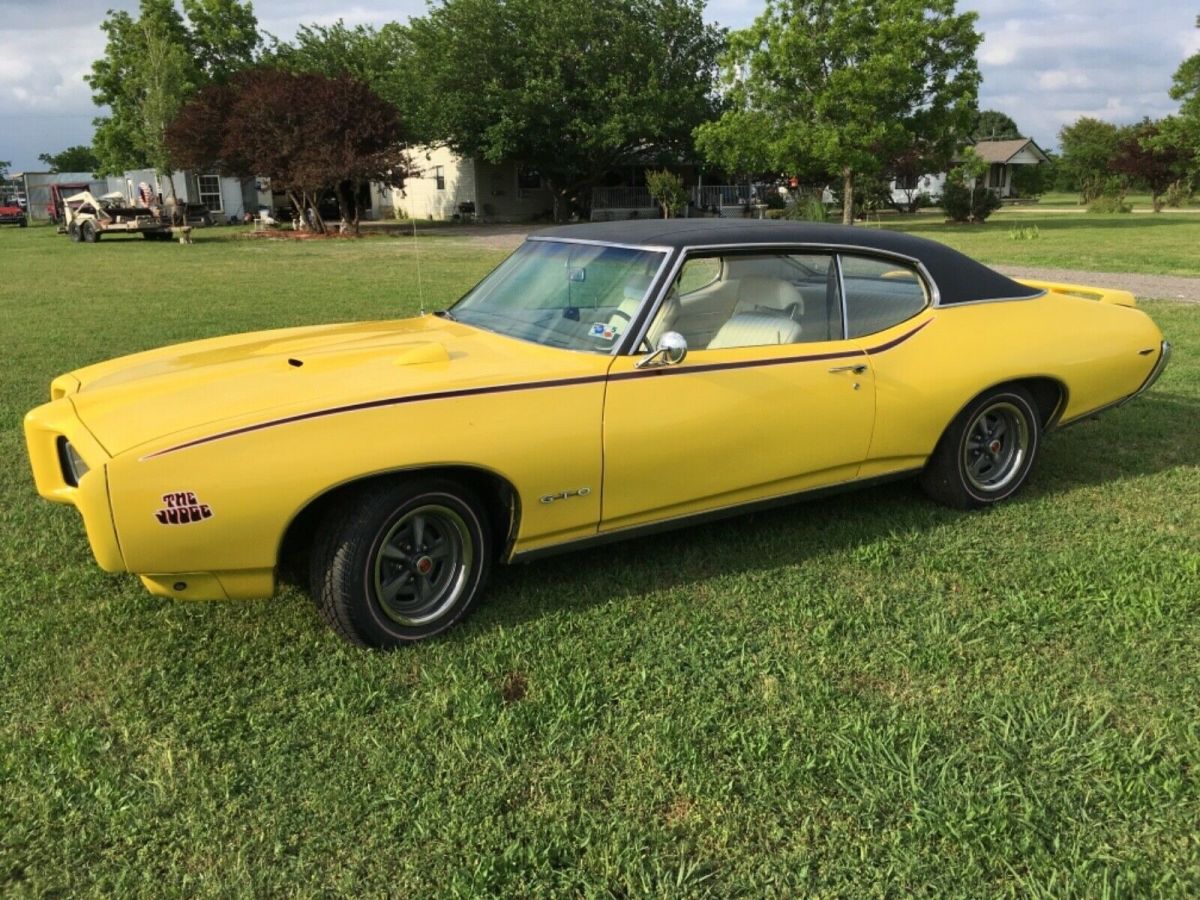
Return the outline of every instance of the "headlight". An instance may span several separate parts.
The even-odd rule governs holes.
[[[77,487],[81,478],[89,471],[88,465],[65,437],[59,437],[58,442],[59,459],[64,479],[70,486]]]

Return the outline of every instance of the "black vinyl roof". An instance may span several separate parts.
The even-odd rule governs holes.
[[[1033,297],[1044,292],[1017,282],[939,242],[885,229],[802,222],[744,219],[690,218],[677,219],[634,220],[560,226],[535,232],[535,237],[602,241],[616,244],[661,246],[676,249],[701,245],[780,244],[814,245],[819,247],[875,250],[914,258],[922,263],[937,286],[941,303],[950,304],[982,300]]]

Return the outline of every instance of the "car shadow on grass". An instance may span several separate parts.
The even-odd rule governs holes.
[[[845,492],[766,511],[731,516],[721,520],[574,551],[524,565],[499,566],[473,622],[473,628],[508,627],[542,615],[600,605],[634,593],[688,588],[708,578],[737,576],[815,562],[859,547],[917,532],[929,532],[984,513],[945,508],[926,498],[914,478]],[[1032,508],[1048,497],[1135,479],[1182,467],[1200,467],[1200,444],[1182,423],[1200,421],[1200,400],[1156,391],[1128,406],[1046,436],[1032,480],[1010,504]]]

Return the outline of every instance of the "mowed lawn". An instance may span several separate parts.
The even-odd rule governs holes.
[[[1018,207],[998,211],[983,225],[947,224],[939,213],[886,217],[879,220],[884,226],[943,241],[986,263],[1070,269],[1103,272],[1127,272],[1200,277],[1200,211],[1116,214],[1064,213],[1041,213]],[[1009,232],[1031,234],[1036,226],[1036,239],[1014,239]]]
[[[203,231],[192,248],[117,238],[76,246],[46,228],[0,230],[0,452],[0,896],[82,895],[701,896],[1101,895],[1197,897],[1200,881],[1200,307],[1144,303],[1178,348],[1171,367],[1149,396],[1053,437],[1021,498],[981,515],[938,508],[906,482],[498,571],[486,599],[466,624],[437,641],[390,654],[355,651],[326,630],[304,594],[290,588],[271,601],[186,605],[150,598],[132,576],[106,575],[93,564],[77,513],[35,498],[19,424],[58,373],[108,356],[227,331],[410,313],[419,309],[417,245],[425,308],[444,306],[503,256],[451,236],[306,243],[237,240],[232,230]],[[1119,241],[1135,267],[1169,230],[1152,221]]]

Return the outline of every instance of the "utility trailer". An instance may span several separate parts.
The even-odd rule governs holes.
[[[60,233],[67,233],[72,241],[94,243],[104,234],[141,234],[145,239],[171,240],[171,222],[147,208],[129,206],[124,196],[119,192],[112,192],[97,198],[88,191],[83,191],[65,198],[63,204],[63,221],[59,228]]]

